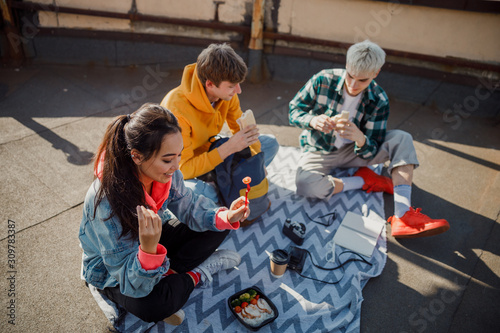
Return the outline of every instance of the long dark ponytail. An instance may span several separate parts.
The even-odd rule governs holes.
[[[117,117],[108,125],[103,139],[97,151],[94,166],[95,171],[102,170],[100,178],[101,186],[97,194],[95,204],[96,208],[105,196],[111,207],[111,214],[109,218],[116,216],[122,224],[122,237],[128,234],[132,237],[138,237],[138,222],[136,214],[136,205],[146,205],[143,186],[138,177],[138,169],[131,157],[131,150],[135,149],[140,152],[144,160],[151,159],[160,149],[164,135],[179,133],[181,129],[175,116],[167,109],[157,104],[148,103],[143,105],[136,111],[129,115],[122,115]]]

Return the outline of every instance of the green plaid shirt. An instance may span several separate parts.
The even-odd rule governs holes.
[[[323,114],[332,117],[340,113],[339,107],[344,103],[343,89],[346,73],[346,69],[327,69],[321,71],[312,77],[301,89],[290,103],[289,120],[291,125],[305,129],[300,136],[300,145],[304,151],[310,151],[331,152],[337,149],[334,145],[336,138],[333,131],[326,134],[313,129],[309,125],[310,121],[316,116]],[[365,135],[367,141],[361,149],[355,144],[354,150],[355,154],[364,159],[371,159],[377,154],[380,144],[384,141],[389,113],[389,100],[383,89],[372,81],[363,93],[362,97],[352,121]]]

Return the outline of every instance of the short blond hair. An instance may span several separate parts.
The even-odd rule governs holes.
[[[346,67],[352,75],[373,74],[380,70],[384,64],[386,55],[382,48],[369,40],[364,41],[353,45],[347,50],[346,61]]]

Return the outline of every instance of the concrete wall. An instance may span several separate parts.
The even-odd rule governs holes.
[[[336,41],[350,44],[368,38],[380,44],[383,48],[432,56],[458,58],[493,64],[500,64],[500,15],[404,5],[393,3],[360,0],[356,1],[344,0],[267,0],[266,28],[277,32],[312,38]],[[152,24],[121,19],[99,18],[61,13],[50,13],[41,11],[40,16],[40,27],[50,27],[154,33],[176,36],[206,38],[222,41],[234,38],[237,33],[216,31],[209,29],[191,28],[162,24]],[[213,21],[218,7],[218,20],[224,23],[249,25],[253,0],[227,0],[217,7],[213,0],[136,0],[137,11],[142,14],[207,21]],[[132,0],[37,0],[41,4],[126,13],[132,8]],[[309,46],[279,41],[279,45],[302,48],[309,48]],[[276,19],[270,19],[270,10]]]
[[[127,19],[119,19],[87,16],[43,11],[43,6],[39,14],[40,27],[71,28],[112,31],[124,31],[140,33],[163,34],[174,36],[212,39],[222,41],[231,41],[238,33],[218,31],[166,24],[142,22],[132,22]],[[252,0],[232,0],[217,7],[213,0],[136,0],[136,9],[139,14],[205,21],[213,21],[217,15],[220,22],[231,24],[242,24],[250,21],[252,10]],[[123,13],[128,13],[132,7],[132,0],[114,0],[110,1],[94,0],[38,0],[37,3],[52,4],[58,7],[66,7]]]
[[[326,0],[311,0],[307,1],[293,0],[281,0],[278,31],[295,35],[352,43],[360,41],[368,38],[378,43],[385,48],[402,51],[441,57],[454,57],[480,61],[500,63],[500,15],[412,6],[393,3],[366,1]]]

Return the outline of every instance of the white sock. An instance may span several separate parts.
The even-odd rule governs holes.
[[[399,218],[403,216],[409,209],[411,205],[411,192],[412,190],[411,185],[398,185],[394,187],[394,215]]]
[[[364,185],[364,181],[362,177],[356,176],[352,176],[354,177],[347,177],[339,178],[343,183],[344,184],[342,192],[353,190],[361,189]]]

